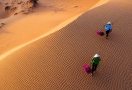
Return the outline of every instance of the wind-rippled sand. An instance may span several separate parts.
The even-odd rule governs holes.
[[[0,88],[3,90],[7,89],[8,90],[23,90],[21,89],[27,90],[31,89],[32,90],[132,90],[132,64],[131,57],[132,49],[131,22],[132,21],[131,14],[132,9],[131,5],[132,2],[127,0],[109,0],[108,2],[84,13],[78,18],[61,29],[47,36],[33,42],[27,45],[12,53],[0,61]],[[95,53],[99,53],[101,56],[101,61],[100,65],[97,69],[97,71],[93,77],[88,74],[84,73],[82,68],[83,64],[90,63],[92,58]],[[109,21],[113,21],[113,30],[106,41],[105,36],[98,36],[95,34],[96,30],[103,30],[103,26]]]

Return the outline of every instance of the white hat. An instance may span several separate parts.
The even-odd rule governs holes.
[[[100,55],[99,54],[95,54],[94,57],[100,57]]]
[[[111,22],[106,23],[109,24],[111,24]]]

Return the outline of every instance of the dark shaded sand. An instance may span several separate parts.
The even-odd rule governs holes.
[[[0,89],[3,90],[132,90],[132,62],[131,58],[132,50],[132,34],[131,30],[132,26],[132,16],[131,18],[132,12],[132,0],[110,0],[109,2],[97,8],[91,10],[87,12],[82,15],[76,20],[60,30],[52,34],[37,41],[26,46],[11,54],[2,60],[0,62]],[[96,53],[100,53],[102,60],[100,65],[94,77],[90,76],[83,72],[82,65],[90,62],[92,57]],[[105,39],[105,35],[104,37],[96,36],[95,31],[99,29],[103,29],[103,25],[109,21],[113,21],[113,32],[109,36],[108,40]]]

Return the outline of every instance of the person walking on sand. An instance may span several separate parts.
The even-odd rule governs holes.
[[[113,23],[109,22],[105,25],[106,34],[106,38],[107,38],[109,34],[112,30],[112,24]]]
[[[95,54],[92,60],[92,74],[91,74],[93,77],[93,73],[94,74],[96,70],[98,65],[99,65],[101,58],[100,60],[100,55],[99,54]]]

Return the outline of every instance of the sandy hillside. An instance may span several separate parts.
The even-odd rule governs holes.
[[[132,7],[132,1],[128,0],[108,0],[110,1],[98,7],[88,11],[83,14],[78,18],[71,23],[59,30],[28,45],[12,53],[0,61],[0,88],[3,90],[20,90],[22,89],[27,90],[31,89],[32,90],[132,90],[132,63],[131,58],[132,48],[131,32],[132,24],[131,26],[132,17],[131,19],[132,11],[131,13]],[[99,53],[102,59],[100,65],[97,70],[97,71],[93,77],[83,72],[82,65],[88,63],[90,63],[91,59],[95,53]],[[105,36],[98,36],[95,34],[96,30],[103,30],[103,26],[109,21],[113,21],[113,30],[106,41]]]
[[[37,5],[35,6],[37,7],[33,7],[33,10],[28,7],[32,6],[30,4],[26,4],[27,0],[6,0],[1,4],[2,9],[0,15],[0,23],[4,23],[6,25],[1,25],[0,32],[0,45],[1,43],[0,50],[0,55],[15,47],[30,41],[48,32],[64,21],[70,18],[86,11],[98,2],[100,0],[94,0],[92,1],[88,0],[84,0],[84,2],[80,1],[81,0],[75,1],[77,0],[66,0],[65,2],[60,0],[39,0]],[[11,6],[11,9],[7,11],[6,11],[3,9],[7,6]],[[15,7],[17,8],[14,10],[10,10]],[[7,5],[5,4],[8,3]]]

